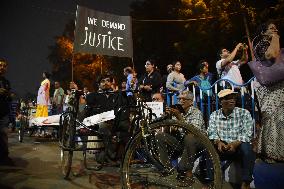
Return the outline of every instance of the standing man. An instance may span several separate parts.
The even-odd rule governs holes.
[[[8,134],[9,114],[9,104],[11,100],[10,91],[10,84],[8,80],[4,77],[5,72],[6,74],[7,67],[7,63],[4,59],[0,59],[0,164],[5,165],[13,164],[11,160],[8,156],[9,153],[8,148]]]
[[[228,51],[227,49],[223,48],[220,51],[220,56],[221,58],[216,64],[217,71],[220,76],[220,78],[229,80],[236,84],[240,85],[243,84],[243,80],[239,69],[241,65],[245,64],[248,61],[247,46],[241,43],[239,43],[232,52]],[[239,50],[242,50],[242,56],[241,60],[239,60],[233,61],[236,55]]]
[[[254,162],[255,158],[252,150],[252,146],[250,142],[252,138],[253,122],[249,111],[248,110],[236,107],[236,92],[234,92],[230,89],[223,89],[218,94],[222,108],[212,113],[210,117],[208,131],[208,135],[209,139],[214,141],[215,147],[219,154],[221,161],[228,160],[236,160],[238,157],[242,162],[242,185],[241,189],[250,189],[250,183],[252,180],[252,175],[254,166]]]
[[[60,86],[60,84],[57,80],[55,83],[55,89],[53,97],[53,104],[54,110],[54,114],[61,114],[63,111],[63,105],[64,95],[64,91]]]
[[[162,78],[160,74],[156,69],[155,71],[155,64],[153,60],[147,60],[145,64],[146,72],[142,78],[141,78],[139,83],[140,85],[139,87],[141,91],[141,93],[145,99],[145,100],[149,102],[153,100],[150,99],[152,94],[160,91],[161,84]]]

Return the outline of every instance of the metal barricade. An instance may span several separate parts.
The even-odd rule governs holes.
[[[245,109],[246,100],[245,96],[247,93],[250,97],[251,103],[251,112],[254,125],[254,130],[253,132],[255,137],[255,123],[256,119],[255,106],[255,92],[254,85],[255,77],[253,77],[245,83],[241,85],[239,85],[229,80],[225,79],[220,79],[215,82],[210,88],[200,88],[200,93],[199,91],[200,99],[198,103],[197,101],[196,103],[196,95],[195,86],[192,86],[193,93],[194,97],[194,104],[197,105],[197,103],[201,104],[200,105],[200,109],[203,114],[205,113],[204,107],[205,99],[207,99],[207,119],[209,120],[211,112],[212,109],[218,110],[219,108],[218,92],[223,89],[228,88],[230,88],[235,91],[237,90],[240,91],[241,97],[241,107]],[[214,109],[214,104],[212,104],[213,100],[214,97],[215,99],[215,107]],[[213,95],[209,95],[211,90]]]

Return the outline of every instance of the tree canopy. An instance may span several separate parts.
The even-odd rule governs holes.
[[[135,0],[131,5],[131,15],[133,19],[133,35],[134,61],[135,67],[139,77],[144,71],[144,64],[147,58],[155,59],[161,72],[166,72],[165,66],[175,60],[181,60],[183,67],[183,72],[188,79],[196,73],[196,65],[199,60],[204,59],[208,60],[210,65],[210,71],[215,72],[215,63],[219,58],[217,52],[222,46],[230,50],[236,46],[239,42],[247,43],[247,37],[244,22],[244,18],[246,19],[251,39],[259,24],[265,22],[269,19],[274,19],[279,31],[283,31],[284,27],[284,0],[267,1],[247,0],[150,0]],[[66,85],[71,79],[71,62],[73,58],[74,72],[74,80],[81,85],[91,88],[96,77],[101,71],[101,64],[103,64],[103,70],[114,70],[119,81],[123,78],[122,71],[123,67],[132,65],[132,59],[84,54],[72,54],[74,37],[74,21],[67,24],[62,36],[55,37],[56,41],[55,45],[49,48],[51,52],[48,58],[53,66],[53,71],[54,79],[62,82]],[[251,77],[249,68],[244,66],[242,73],[245,79]]]
[[[215,72],[215,63],[219,58],[217,53],[222,46],[231,49],[239,42],[243,42],[247,43],[247,38],[243,18],[247,19],[249,30],[251,34],[250,38],[260,23],[267,21],[268,18],[275,19],[279,27],[279,30],[283,29],[283,14],[284,0],[272,1],[261,1],[253,0],[249,1],[239,0],[232,1],[226,0],[147,0],[143,1],[137,0],[132,5],[132,10],[131,14],[134,19],[133,28],[134,50],[134,60],[139,70],[142,69],[143,61],[149,57],[156,58],[160,65],[160,69],[164,71],[167,64],[176,59],[182,60],[183,70],[187,77],[191,76],[196,73],[195,66],[200,59],[207,59],[211,65],[210,70]]]

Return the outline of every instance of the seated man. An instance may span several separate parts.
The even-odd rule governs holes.
[[[158,92],[156,94],[155,92],[152,96],[152,102],[163,102],[164,104],[164,98],[162,94]]]
[[[229,89],[224,89],[219,92],[218,95],[222,108],[216,111],[211,114],[209,122],[208,133],[209,139],[213,140],[216,148],[220,156],[220,160],[233,160],[239,157],[242,161],[242,189],[248,189],[252,180],[252,174],[255,160],[250,141],[251,141],[253,128],[253,122],[250,114],[247,110],[240,108],[236,107],[236,93]]]
[[[126,136],[128,132],[129,120],[129,116],[128,111],[124,110],[118,114],[118,109],[123,106],[123,102],[121,93],[116,92],[114,93],[111,87],[111,83],[112,79],[110,75],[103,75],[98,79],[99,85],[99,90],[93,93],[89,93],[86,97],[86,101],[87,105],[85,109],[82,113],[82,115],[79,115],[79,119],[83,120],[82,119],[93,115],[112,110],[114,110],[117,122],[115,124],[113,121],[103,122],[98,124],[99,126],[98,131],[103,135],[102,137],[103,143],[105,147],[105,151],[101,154],[100,159],[102,161],[110,159],[114,159],[117,158],[117,153],[115,148],[112,142],[113,140],[113,136],[116,135],[122,139]]]
[[[180,186],[188,186],[192,184],[194,180],[193,181],[193,176],[192,171],[195,158],[196,151],[201,148],[201,144],[196,141],[194,136],[189,134],[184,137],[180,137],[180,134],[174,131],[170,132],[165,132],[159,131],[156,136],[157,140],[158,151],[161,161],[169,170],[171,167],[169,159],[168,149],[172,149],[175,151],[179,151],[182,153],[180,162],[179,160],[177,171],[178,171],[177,179],[182,182],[179,182]],[[204,131],[205,127],[203,116],[200,110],[193,106],[193,94],[188,91],[183,91],[179,96],[179,102],[183,109],[184,109],[184,113],[181,113],[178,109],[172,108],[166,110],[171,113],[176,119],[194,125],[195,127]]]

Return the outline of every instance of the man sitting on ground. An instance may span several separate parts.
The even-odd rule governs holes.
[[[177,170],[178,172],[177,179],[180,181],[179,184],[184,187],[192,185],[193,181],[193,176],[192,172],[193,166],[195,160],[196,148],[193,149],[193,146],[196,141],[194,136],[189,134],[182,137],[177,132],[173,132],[165,131],[166,132],[159,131],[156,136],[159,156],[161,161],[166,167],[167,169],[171,169],[170,158],[168,153],[168,149],[175,151],[180,151],[182,155],[181,156],[181,160],[179,161]],[[183,121],[189,124],[194,126],[199,129],[204,130],[205,126],[202,113],[197,108],[193,106],[193,94],[188,91],[183,91],[179,96],[179,102],[183,109],[184,109],[184,113],[182,113],[177,109],[171,108],[166,111],[169,112],[178,120]]]
[[[232,91],[231,89],[224,89],[219,92],[218,95],[222,108],[216,111],[211,114],[209,122],[208,133],[209,139],[213,140],[216,148],[219,154],[221,160],[234,160],[239,157],[241,158],[242,162],[242,189],[248,189],[252,180],[252,174],[255,160],[254,155],[252,150],[252,146],[250,142],[252,138],[253,122],[249,111],[241,108],[236,107],[236,97],[237,93]]]

